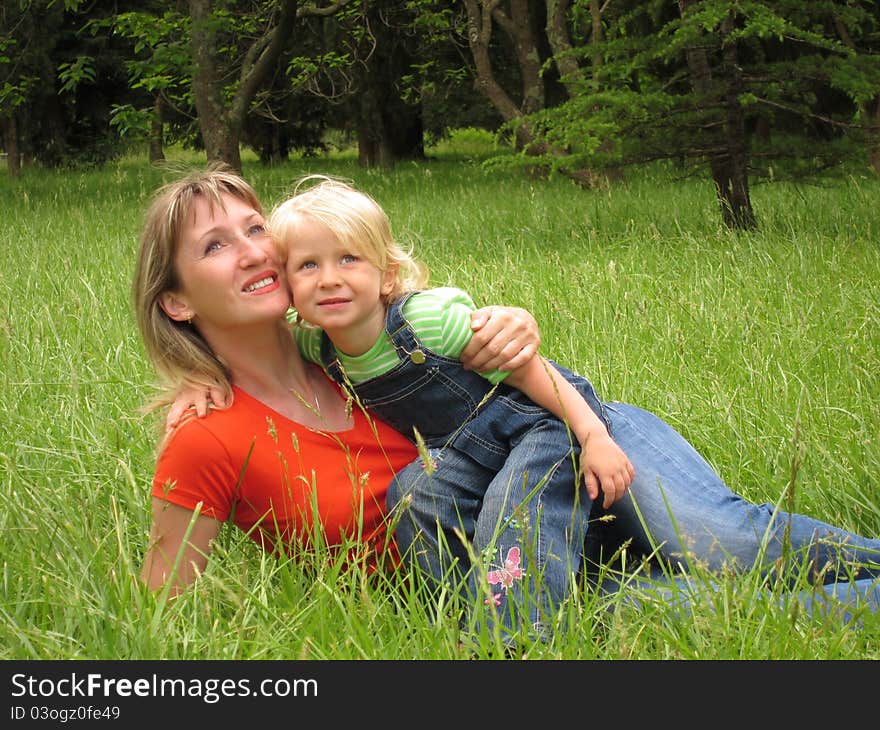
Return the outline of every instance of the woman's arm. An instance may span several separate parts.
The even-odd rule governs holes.
[[[221,523],[217,520],[159,498],[152,498],[152,525],[149,544],[140,577],[151,590],[158,590],[169,584],[169,596],[175,596],[193,582],[204,570],[207,564],[211,542],[219,533]]]
[[[482,372],[493,370],[513,370],[524,365],[534,357],[540,344],[540,335],[536,320],[527,310],[518,307],[488,306],[474,311],[471,315],[471,327],[474,333],[467,345],[458,357],[467,369]]]

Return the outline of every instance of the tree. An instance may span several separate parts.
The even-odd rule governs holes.
[[[698,107],[705,112],[702,129],[710,144],[705,153],[721,207],[723,220],[728,227],[748,229],[757,225],[749,194],[749,152],[745,129],[745,114],[740,98],[745,88],[737,43],[732,37],[738,21],[735,13],[729,10],[718,20],[715,38],[705,32],[706,23],[694,0],[678,0],[682,21],[680,31],[685,37],[685,55]],[[714,52],[719,59],[713,64],[710,56]]]
[[[596,185],[598,177],[590,165],[573,164],[575,159],[584,162],[583,157],[569,159],[567,163],[558,164],[553,158],[569,158],[572,149],[570,142],[541,133],[532,126],[543,112],[576,94],[587,78],[581,66],[582,53],[576,50],[570,32],[578,27],[576,14],[571,13],[572,0],[550,0],[543,2],[524,0],[464,0],[467,16],[467,36],[473,60],[476,87],[491,101],[514,136],[514,147],[532,173],[545,174],[548,169],[557,170],[585,186]],[[504,85],[498,62],[503,58],[495,32],[496,27],[502,31],[501,45],[508,47],[515,62],[519,89]],[[591,26],[585,37],[592,46],[600,39],[602,9],[597,2],[590,2]],[[593,80],[598,83],[598,74],[594,74]]]
[[[773,172],[774,176],[820,171],[843,160],[860,134],[869,138],[877,131],[873,105],[880,87],[876,29],[876,9],[869,0],[748,2],[728,0],[659,0],[649,3],[619,0],[603,16],[603,41],[564,50],[586,64],[592,61],[594,74],[566,74],[569,99],[526,117],[532,135],[550,148],[566,148],[567,156],[542,155],[542,162],[561,170],[582,166],[604,169],[667,158],[710,171],[726,226],[749,229],[758,224],[749,196],[749,178]],[[573,11],[596,8],[586,1],[572,3]]]
[[[172,138],[178,141],[192,136],[190,121],[195,119],[191,87],[192,65],[188,17],[178,12],[160,0],[152,3],[142,3],[137,11],[118,13],[108,18],[91,21],[98,31],[108,31],[128,40],[132,46],[132,51],[125,64],[133,97],[115,106],[111,122],[124,137],[149,140],[149,161],[154,162],[164,159],[165,127],[172,119],[179,120]]]
[[[875,174],[880,175],[880,10],[875,2],[855,2],[851,3],[830,3],[824,7],[824,24],[833,29],[834,33],[848,52],[831,54],[816,70],[827,85],[841,92],[854,104],[853,121],[858,133],[863,136],[868,162]]]
[[[33,110],[39,103],[48,106],[51,102],[46,98],[45,89],[55,87],[55,66],[52,55],[62,21],[63,8],[52,7],[50,3],[22,0],[15,3],[4,3],[0,8],[0,125],[3,146],[7,154],[7,165],[11,176],[18,176],[23,160],[31,156],[34,145],[30,144],[30,135],[24,132],[29,128]],[[53,125],[50,139],[57,144],[60,125]],[[41,115],[47,121],[57,115]]]
[[[36,161],[48,166],[98,164],[122,152],[123,144],[109,124],[112,102],[128,93],[121,60],[129,52],[117,39],[89,33],[85,24],[87,13],[97,16],[108,10],[100,6],[86,8],[77,0],[17,0],[0,5],[0,124],[12,174],[17,174],[21,162]],[[127,0],[118,0],[117,6],[125,6]]]
[[[269,22],[263,31],[256,36],[244,54],[237,76],[237,82],[228,88],[224,81],[225,74],[221,64],[224,59],[220,52],[220,36],[224,28],[224,19],[230,14],[222,2],[209,0],[189,0],[188,5],[192,24],[191,31],[194,64],[193,93],[208,161],[224,161],[237,170],[241,170],[240,137],[250,105],[293,33],[298,3],[294,0],[279,0],[277,20]]]
[[[509,0],[508,4],[494,0],[464,0],[467,13],[467,36],[474,64],[476,86],[491,102],[507,124],[518,122],[514,127],[517,150],[527,149],[534,140],[530,125],[522,118],[544,108],[545,98],[544,80],[541,74],[541,58],[532,24],[528,0]],[[500,83],[493,60],[492,47],[496,25],[502,29],[512,45],[519,73],[520,89],[516,97]]]
[[[376,0],[349,7],[333,16],[333,22],[307,23],[312,36],[318,40],[319,49],[314,53],[297,55],[288,66],[288,74],[297,90],[306,89],[315,97],[339,109],[339,126],[354,130],[357,139],[359,164],[366,167],[391,167],[399,160],[424,158],[424,127],[421,102],[420,74],[416,69],[433,63],[426,55],[425,33],[418,21],[423,11],[419,3],[400,3],[393,0]]]

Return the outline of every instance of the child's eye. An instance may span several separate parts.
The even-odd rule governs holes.
[[[359,260],[358,256],[351,254],[346,254],[341,257],[341,263],[355,263]]]
[[[301,264],[300,268],[303,269],[308,270],[315,269],[317,268],[317,264],[313,261],[306,261]]]

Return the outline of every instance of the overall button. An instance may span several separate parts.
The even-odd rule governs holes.
[[[418,349],[409,353],[410,360],[416,364],[421,364],[425,363],[426,359],[424,352]]]

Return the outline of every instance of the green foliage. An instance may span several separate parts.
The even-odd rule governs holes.
[[[330,76],[340,72],[345,73],[349,71],[353,61],[351,54],[347,52],[340,52],[331,50],[320,54],[307,56],[295,56],[290,59],[286,69],[289,82],[294,89],[311,87],[315,82],[315,78],[320,74]]]
[[[114,106],[111,113],[110,125],[117,129],[121,137],[125,138],[146,139],[150,131],[152,116],[150,110],[138,109],[129,104]]]
[[[880,93],[880,34],[876,2],[693,0],[683,18],[678,2],[665,0],[600,2],[603,39],[593,39],[589,1],[573,0],[566,28],[573,46],[564,56],[576,60],[584,75],[571,81],[572,98],[561,91],[559,63],[548,51],[542,3],[531,3],[547,92],[545,108],[500,130],[503,136],[525,122],[533,127],[538,144],[507,162],[535,169],[617,171],[623,166],[663,158],[684,162],[684,169],[699,169],[723,146],[724,102],[733,94],[745,115],[751,179],[791,171],[821,170],[877,149],[879,134],[870,112]],[[24,158],[51,166],[100,161],[123,151],[130,141],[144,135],[160,113],[167,143],[201,147],[192,94],[191,27],[185,4],[156,0],[95,3],[18,0],[0,8],[0,125],[15,115]],[[501,113],[474,89],[464,4],[422,0],[349,3],[333,19],[309,16],[312,6],[303,3],[296,31],[269,84],[253,97],[242,140],[268,162],[282,159],[293,150],[317,153],[328,128],[357,131],[363,139],[391,118],[424,134],[428,143],[442,139],[449,128],[478,127],[499,132]],[[216,61],[224,70],[223,99],[233,99],[255,41],[272,22],[278,5],[272,0],[244,3],[216,0],[210,23],[218,38]],[[496,78],[516,102],[522,90],[511,42],[498,28],[490,50]],[[698,94],[685,58],[690,48],[705,51],[712,75]],[[745,88],[733,84],[725,50],[735,49]],[[545,155],[533,155],[542,142],[552,149]]]
[[[167,143],[191,143],[198,134],[193,123],[195,116],[191,85],[192,58],[189,17],[174,10],[162,8],[163,2],[154,9],[147,8],[120,13],[89,21],[88,28],[93,33],[109,32],[131,44],[132,51],[124,64],[132,93],[128,102],[114,104],[111,123],[126,138],[144,139],[150,133],[152,123],[161,122]],[[157,107],[162,110],[161,118],[157,119]]]
[[[503,147],[499,142],[496,135],[482,128],[467,127],[449,130],[441,139],[435,140],[431,150],[432,156],[441,157],[445,159],[460,159],[484,161],[502,153]]]
[[[94,82],[96,77],[94,59],[85,55],[81,55],[71,62],[63,62],[58,65],[58,78],[61,83],[60,90],[63,92],[71,92],[76,90],[77,86],[84,82]]]
[[[678,13],[677,2],[623,3],[629,10],[605,17],[604,42],[581,45],[574,53],[588,71],[575,96],[513,124],[529,123],[537,138],[553,151],[534,157],[534,145],[518,159],[520,164],[567,170],[612,168],[663,158],[700,164],[722,148],[725,98],[735,93],[746,119],[747,145],[760,153],[752,158],[750,173],[757,178],[766,174],[771,160],[778,177],[789,159],[793,170],[805,171],[810,160],[816,173],[855,155],[863,159],[868,148],[856,125],[862,118],[862,105],[880,96],[880,70],[876,7],[873,2],[730,2],[726,0],[687,2],[687,13]],[[709,71],[698,90],[685,59],[690,48],[705,53]],[[724,53],[735,46],[739,77],[731,75]],[[602,58],[602,66],[590,69],[595,53]]]
[[[127,90],[123,70],[126,52],[116,44],[116,39],[90,33],[88,20],[103,13],[101,8],[76,2],[61,3],[50,0],[34,0],[20,3],[16,13],[7,3],[0,12],[0,47],[14,52],[0,54],[0,125],[15,131],[17,149],[25,163],[35,160],[47,166],[68,166],[98,164],[120,153],[124,147],[109,123],[112,103]]]

